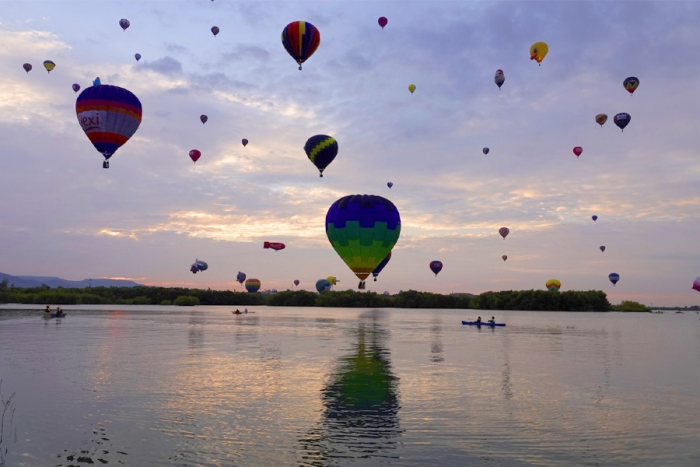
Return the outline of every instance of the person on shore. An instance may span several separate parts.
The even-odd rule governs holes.
[[[482,322],[482,318],[479,316],[476,321],[477,323],[481,323]]]
[[[495,317],[491,316],[493,317],[489,320],[489,324],[495,324]]]

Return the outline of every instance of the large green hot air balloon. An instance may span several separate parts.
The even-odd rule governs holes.
[[[330,208],[326,217],[326,229],[327,237],[338,254],[361,281],[357,288],[365,289],[365,280],[386,257],[391,252],[399,237],[401,228],[400,213],[392,202],[382,197],[373,195],[350,195],[337,200]]]

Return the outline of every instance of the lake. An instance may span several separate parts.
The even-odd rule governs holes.
[[[11,436],[6,413],[2,451],[7,447],[6,466],[85,466],[88,459],[99,465],[162,466],[583,466],[700,466],[700,316],[694,312],[654,314],[525,312],[506,311],[301,308],[255,307],[255,314],[232,316],[232,307],[66,306],[67,318],[44,320],[38,306],[0,305],[0,377],[5,400],[14,392]],[[460,324],[480,316],[507,323],[505,328],[480,328]]]

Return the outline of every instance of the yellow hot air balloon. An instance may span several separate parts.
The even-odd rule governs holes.
[[[546,282],[546,286],[549,291],[553,291],[554,292],[559,290],[561,286],[561,284],[559,280],[555,279],[550,279]]]
[[[548,45],[544,42],[535,42],[530,48],[530,56],[531,60],[536,60],[539,65],[548,53]]]
[[[416,90],[416,86],[415,84],[411,84],[408,86],[408,90],[412,93]]]
[[[339,282],[335,276],[329,276],[325,279],[332,285],[337,285],[337,282]]]
[[[50,60],[47,60],[42,63],[49,74],[55,67],[56,66],[54,62]]]

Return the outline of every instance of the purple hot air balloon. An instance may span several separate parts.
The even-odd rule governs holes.
[[[200,120],[204,125],[208,120],[208,116],[203,114],[200,116]]]
[[[592,218],[593,221],[595,221],[599,218],[598,217],[597,215],[593,215]]]
[[[601,246],[598,248],[602,251],[600,252],[604,252],[606,248],[605,246]]]
[[[393,182],[388,182],[387,185],[390,189],[393,187]]]
[[[430,263],[429,266],[432,271],[435,274],[436,278],[438,274],[442,269],[444,264],[440,261],[436,260]]]
[[[219,27],[215,26],[214,25],[211,29],[211,31],[214,36],[218,35],[219,31],[220,31]]]
[[[72,89],[77,93],[80,89],[81,88],[79,84],[78,83],[74,83],[72,86]]]
[[[243,140],[242,138],[242,144],[245,148],[247,146],[248,142],[248,140],[244,138]]]
[[[379,274],[388,263],[390,261],[392,253],[390,251],[387,256],[386,256],[372,272],[373,278],[374,276],[374,281],[377,281],[377,278]]]
[[[378,18],[378,23],[382,29],[388,24],[388,20],[387,18],[382,16]]]
[[[692,288],[693,289],[697,291],[700,292],[700,277],[698,277],[694,280]]]
[[[504,241],[506,237],[509,233],[509,229],[506,227],[501,227],[498,232],[503,237]]]
[[[137,62],[141,59],[141,54],[137,53],[134,56]]]
[[[32,65],[28,63],[24,63],[23,66],[24,70],[28,73],[32,69]]]
[[[297,279],[296,279],[293,281],[295,286],[298,286],[300,283],[301,282]]]
[[[131,26],[129,20],[125,19],[121,19],[119,22],[119,24],[124,31]]]

